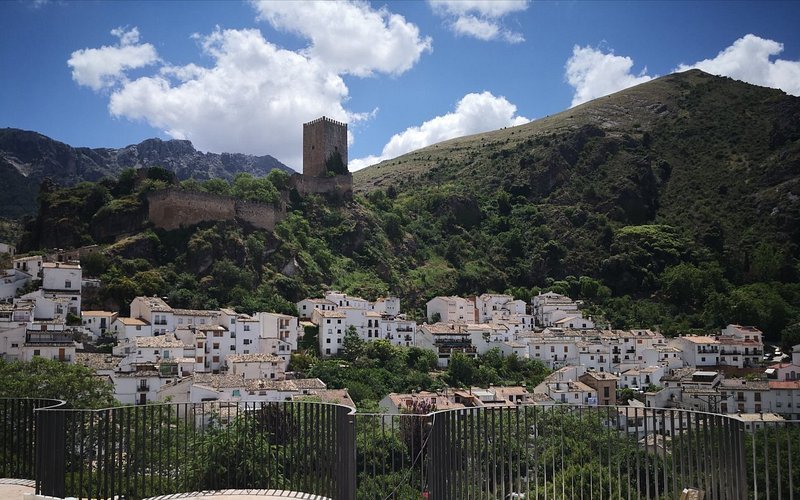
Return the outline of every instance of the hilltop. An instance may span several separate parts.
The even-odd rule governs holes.
[[[235,174],[243,172],[262,177],[274,169],[282,169],[292,174],[293,170],[271,156],[259,156],[225,153],[204,153],[196,150],[190,141],[151,139],[119,149],[73,147],[35,132],[11,128],[0,129],[0,174],[6,187],[0,194],[0,216],[16,217],[34,213],[36,209],[36,198],[40,183],[46,178],[62,186],[71,186],[84,181],[97,181],[105,177],[117,177],[124,169],[156,166],[168,169],[180,179],[194,178],[201,180],[215,178],[232,179]]]

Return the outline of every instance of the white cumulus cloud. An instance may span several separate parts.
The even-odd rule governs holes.
[[[630,57],[618,56],[611,51],[605,53],[601,50],[590,46],[582,47],[575,45],[573,49],[573,53],[567,62],[565,76],[567,81],[574,89],[574,93],[571,106],[575,106],[593,99],[604,96],[629,87],[649,81],[653,77],[646,75],[646,68],[637,75],[631,72],[634,62]]]
[[[324,115],[337,120],[357,123],[372,119],[378,111],[344,109],[349,92],[342,75],[370,76],[376,73],[399,75],[412,67],[431,46],[430,38],[421,36],[416,25],[385,9],[375,10],[363,1],[344,2],[251,2],[260,17],[281,30],[296,32],[310,41],[303,50],[288,50],[271,43],[256,29],[217,29],[209,34],[192,34],[209,63],[177,65],[159,59],[152,45],[140,42],[139,30],[116,29],[112,32],[120,41],[114,46],[75,51],[69,61],[75,81],[97,90],[108,89],[110,113],[114,116],[147,123],[174,138],[190,140],[201,151],[271,154],[298,171],[302,165],[302,123]],[[155,64],[154,70],[135,78],[126,71]]]
[[[366,3],[357,1],[343,2],[308,1],[252,1],[260,19],[267,22],[277,29],[296,33],[310,41],[310,46],[302,52],[311,58],[323,61],[333,71],[367,77],[375,72],[397,75],[409,70],[424,53],[433,50],[431,37],[422,37],[417,26],[405,20],[403,16],[390,12],[385,8],[376,10]]]
[[[784,45],[776,41],[762,38],[752,34],[747,34],[720,52],[713,59],[706,59],[689,65],[681,64],[675,71],[685,71],[689,69],[696,68],[713,74],[726,76],[753,84],[781,89],[789,94],[800,96],[800,61],[795,61],[780,59],[770,60],[784,51]]]
[[[200,40],[202,50],[214,60],[213,67],[207,68],[194,65],[163,68],[159,74],[129,81],[112,93],[109,108],[113,115],[135,120],[143,120],[173,137],[190,139],[200,150],[239,152],[257,154],[269,153],[297,169],[301,166],[302,123],[324,115],[343,121],[348,121],[348,112],[341,106],[349,92],[340,76],[307,56],[279,48],[265,40],[259,30],[218,30]]]
[[[87,48],[74,51],[67,63],[72,70],[72,77],[78,84],[90,87],[96,91],[112,86],[125,79],[125,70],[136,69],[156,63],[158,59],[157,50],[149,43],[139,44],[140,35],[137,26],[129,30],[125,28],[116,28],[110,32],[119,39],[118,44],[111,46],[103,46],[99,48]]]
[[[350,170],[354,171],[432,144],[453,138],[527,123],[530,119],[517,115],[517,107],[504,97],[498,97],[487,91],[480,93],[471,93],[466,95],[458,102],[454,111],[431,119],[418,126],[410,127],[392,137],[384,147],[380,155],[350,160]]]
[[[503,40],[510,43],[519,43],[524,41],[523,35],[505,28],[502,24],[502,18],[509,14],[526,10],[529,4],[528,0],[429,0],[429,4],[434,12],[438,15],[445,18],[450,28],[458,35],[467,36],[486,41],[495,40]]]

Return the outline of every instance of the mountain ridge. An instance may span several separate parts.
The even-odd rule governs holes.
[[[189,140],[165,140],[152,138],[120,148],[100,148],[74,147],[36,132],[13,128],[2,128],[0,132],[0,176],[6,179],[10,188],[0,194],[0,216],[16,217],[36,212],[36,196],[41,181],[48,178],[60,185],[69,186],[85,181],[97,181],[104,177],[115,177],[125,169],[159,166],[174,172],[179,179],[193,178],[203,180],[217,177],[230,180],[236,173],[245,172],[261,178],[275,168],[291,173],[295,171],[270,155],[258,156],[235,153],[204,153],[196,150]]]

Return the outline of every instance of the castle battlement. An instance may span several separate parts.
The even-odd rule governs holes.
[[[325,116],[321,117],[306,123],[304,123],[304,127],[311,126],[323,122],[327,122],[337,126],[347,128],[347,124],[345,123],[334,120]]]

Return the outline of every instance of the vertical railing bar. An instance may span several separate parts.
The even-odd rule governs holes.
[[[777,498],[781,499],[783,498],[782,483],[781,450],[780,449],[780,437],[781,433],[775,424],[772,434],[775,436],[776,466],[777,476],[776,480],[777,486]]]
[[[783,427],[786,431],[787,439],[787,449],[788,469],[787,467],[789,482],[789,493],[790,499],[788,500],[793,500],[795,491],[793,478],[794,472],[792,461],[792,447],[791,447],[793,435],[792,428],[792,423],[788,423]]]
[[[761,430],[764,432],[758,432],[763,435],[763,439],[764,463],[765,472],[764,476],[765,480],[765,492],[767,500],[769,500],[771,492],[770,485],[769,459],[768,456],[768,437],[767,428],[765,427]],[[754,434],[756,429],[753,429]]]

